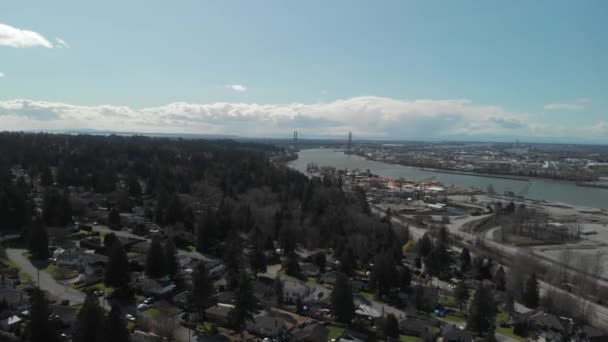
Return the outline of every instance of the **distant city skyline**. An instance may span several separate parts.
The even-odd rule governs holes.
[[[153,3],[141,0],[91,3],[62,0],[50,2],[6,3],[0,12],[0,130],[99,130],[150,133],[224,134],[248,137],[291,137],[295,129],[301,138],[346,138],[350,130],[354,139],[530,141],[608,143],[608,44],[604,41],[608,34],[608,4],[604,1],[374,1],[192,1]]]

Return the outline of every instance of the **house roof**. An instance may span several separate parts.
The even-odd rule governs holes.
[[[229,304],[219,303],[205,310],[206,315],[213,315],[217,317],[222,317],[227,318],[230,313],[234,308],[236,306]]]
[[[462,330],[455,326],[456,325],[451,325],[446,328],[442,334],[443,340],[446,342],[472,342],[472,333],[467,330]]]
[[[319,323],[313,323],[302,327],[294,329],[291,334],[294,341],[319,342],[323,342],[327,341],[328,335],[328,331],[326,327]]]

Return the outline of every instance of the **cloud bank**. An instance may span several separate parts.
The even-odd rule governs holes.
[[[544,109],[549,110],[581,110],[585,108],[585,104],[589,103],[591,99],[587,98],[578,98],[575,102],[571,103],[554,103],[546,104],[544,105]]]
[[[0,23],[0,46],[4,46],[16,48],[38,47],[37,46],[48,48],[53,48],[53,44],[48,40],[38,33],[33,31],[16,28],[5,24]]]
[[[301,137],[344,137],[350,130],[357,138],[414,139],[486,139],[494,137],[540,137],[549,140],[553,138],[597,139],[605,141],[608,134],[608,122],[599,122],[591,126],[569,127],[542,124],[532,121],[527,113],[512,113],[498,106],[478,105],[467,99],[429,100],[404,100],[382,97],[364,96],[313,104],[294,103],[286,104],[226,103],[223,102],[204,104],[177,102],[162,106],[137,109],[126,106],[82,106],[56,102],[35,101],[22,99],[6,101],[0,101],[0,127],[7,130],[29,130],[88,129],[146,133],[233,134],[251,137],[290,137],[292,130],[297,129]]]

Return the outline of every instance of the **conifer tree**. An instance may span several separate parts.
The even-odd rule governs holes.
[[[127,323],[124,318],[119,307],[117,305],[113,305],[107,317],[105,329],[106,341],[111,342],[128,342],[131,340],[129,331],[127,327]]]
[[[540,298],[539,293],[538,282],[537,277],[535,272],[532,272],[526,281],[525,284],[522,297],[524,305],[530,308],[534,309],[538,307]]]
[[[146,275],[151,278],[160,278],[166,275],[166,258],[159,238],[153,238],[147,255],[145,271]]]
[[[355,310],[355,305],[354,305],[352,289],[350,282],[344,273],[337,273],[336,282],[333,290],[331,294],[331,304],[333,313],[339,322],[347,324],[353,319]]]
[[[31,295],[31,307],[30,312],[31,314],[29,323],[25,331],[24,337],[26,342],[55,342],[59,341],[59,336],[52,322],[48,318],[51,313],[48,306],[48,302],[45,294],[37,288],[34,288]]]
[[[90,293],[86,298],[84,303],[78,314],[72,339],[73,342],[105,342],[104,335],[106,327],[104,325],[105,319],[103,311],[99,304],[97,297]]]

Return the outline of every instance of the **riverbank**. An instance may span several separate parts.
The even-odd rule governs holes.
[[[573,182],[569,182],[549,179],[531,178],[527,181],[488,177],[473,174],[465,175],[428,170],[424,170],[414,167],[369,160],[358,155],[348,154],[332,149],[309,149],[298,152],[298,159],[288,163],[289,166],[307,175],[306,166],[310,163],[314,163],[320,166],[330,166],[340,170],[349,169],[369,170],[373,174],[395,178],[402,178],[414,181],[419,181],[433,177],[439,182],[448,186],[453,185],[458,188],[465,189],[485,189],[491,184],[497,194],[508,192],[525,197],[530,200],[544,201],[591,208],[608,208],[608,190],[603,188],[578,186]]]
[[[481,177],[512,180],[528,182],[530,180],[529,178],[513,176],[502,175],[488,174],[473,172],[458,171],[449,169],[424,168],[423,168],[418,168],[423,171],[427,171],[445,173],[460,175]],[[398,165],[402,165],[397,163],[396,163]]]

